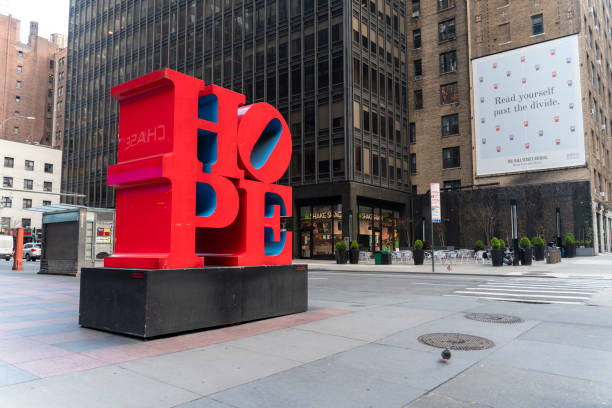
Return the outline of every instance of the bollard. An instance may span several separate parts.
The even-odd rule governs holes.
[[[15,248],[14,262],[13,265],[12,270],[23,270],[23,244],[24,228],[17,228],[17,240]]]

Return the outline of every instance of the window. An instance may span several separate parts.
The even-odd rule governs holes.
[[[23,51],[19,50],[21,51],[18,51],[18,58],[23,58]]]
[[[412,0],[412,17],[418,17],[420,13],[420,0]]]
[[[3,187],[7,187],[9,188],[13,187],[13,178],[11,177],[3,177]]]
[[[409,135],[410,139],[410,143],[416,143],[416,130],[415,123],[411,121],[410,126]]]
[[[419,29],[417,29],[413,31],[413,48],[416,49],[421,48],[421,30]]]
[[[538,14],[531,17],[532,31],[532,35],[537,35],[542,34],[544,33],[543,24],[543,16],[542,14]]]
[[[4,157],[4,167],[11,168],[15,167],[14,166],[14,158],[10,157]]]
[[[18,126],[14,126],[13,130],[13,134],[16,135],[20,134],[19,133],[19,128]]]
[[[43,190],[47,192],[51,192],[52,190],[52,182],[47,182],[46,180],[43,184]]]
[[[22,88],[22,81],[16,81],[16,88]]]
[[[458,102],[457,87],[457,83],[449,83],[451,84],[440,85],[440,103],[444,105],[445,104],[449,104]]]
[[[25,160],[25,170],[32,171],[34,170],[34,161],[29,160]]]
[[[459,132],[459,123],[458,114],[451,114],[453,115],[442,116],[442,137],[445,137],[453,135],[457,135]]]
[[[21,208],[27,209],[32,207],[32,199],[28,199],[24,198],[23,201],[23,207]]]
[[[455,34],[455,18],[448,20],[439,23],[438,33],[439,35],[439,42],[441,42],[454,39],[456,35]]]
[[[53,164],[49,163],[45,163],[44,166],[44,172],[47,173],[53,173]]]
[[[416,60],[414,60],[414,74],[415,78],[421,77],[422,75],[422,60],[420,59]]]
[[[22,228],[30,228],[31,226],[31,219],[29,218],[22,218]]]
[[[455,5],[455,0],[438,0],[438,11],[443,10],[454,7]]]
[[[451,51],[440,54],[439,58],[440,64],[440,74],[452,72],[455,72],[457,68],[457,61],[456,50]]]
[[[443,148],[443,168],[445,169],[452,168],[456,168],[460,167],[460,149],[457,145],[457,147]]]
[[[15,101],[16,103],[20,103],[21,99],[21,97],[19,96],[15,96]]]
[[[419,110],[423,109],[423,91],[421,90],[415,90],[414,93],[414,108],[415,110]]]
[[[443,186],[445,190],[460,190],[461,186],[461,181],[459,180],[447,180],[449,181],[444,181],[444,185]]]
[[[44,205],[42,206],[48,206],[52,204],[50,200],[43,200],[42,204]]]
[[[17,71],[18,73],[22,73],[23,71],[23,67],[20,65],[17,66]]]
[[[12,206],[12,198],[10,197],[2,197],[0,207],[5,208],[11,208]]]
[[[27,190],[32,190],[33,188],[33,180],[29,179],[24,179],[24,189]]]
[[[416,173],[417,171],[417,166],[416,155],[417,154],[413,153],[410,155],[411,173]]]

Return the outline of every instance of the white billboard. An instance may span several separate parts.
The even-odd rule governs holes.
[[[476,165],[477,176],[585,165],[585,156],[582,111],[578,35],[566,37],[472,60],[474,98]]]

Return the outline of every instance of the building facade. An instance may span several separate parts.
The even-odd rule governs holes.
[[[28,211],[29,208],[60,203],[61,167],[62,150],[48,146],[17,142],[0,139],[0,158],[2,162],[0,166],[0,178],[2,182],[0,189],[0,214],[1,228],[5,234],[19,227],[30,229],[42,229],[42,213],[38,212]]]
[[[30,22],[30,32],[27,43],[21,43],[19,35],[20,21],[10,16],[0,15],[0,69],[0,116],[0,120],[3,125],[0,129],[0,138],[8,140],[23,142],[34,142],[51,145],[53,141],[52,134],[53,129],[55,56],[59,49],[63,36],[57,34],[53,37],[57,43],[38,36],[38,23]]]
[[[54,76],[53,109],[51,139],[49,144],[54,147],[62,147],[65,122],[65,115],[64,117],[65,106],[66,69],[67,48],[65,47],[57,51],[54,57]],[[65,43],[65,39],[61,39],[61,42]]]
[[[470,34],[470,58],[474,59],[577,34],[578,40],[582,102],[582,116],[586,165],[538,171],[488,176],[478,176],[474,168],[474,182],[478,184],[493,182],[505,186],[586,181],[590,182],[590,196],[579,199],[591,202],[592,219],[584,225],[575,227],[576,234],[591,241],[596,252],[611,252],[612,202],[612,172],[610,151],[612,138],[612,26],[610,15],[612,3],[602,0],[591,0],[519,1],[503,0],[491,8],[491,2],[471,0],[469,4]]]
[[[62,187],[64,191],[86,195],[83,201],[68,197],[68,202],[104,207],[114,207],[114,192],[106,184],[106,168],[115,161],[117,140],[118,108],[109,91],[112,86],[161,68],[167,67],[244,94],[248,103],[264,101],[276,106],[287,120],[292,132],[293,148],[291,165],[280,182],[294,187],[294,255],[303,258],[333,256],[335,244],[340,239],[358,240],[362,249],[372,251],[407,243],[410,219],[410,190],[406,45],[406,2],[384,0],[362,1],[267,0],[223,1],[109,1],[71,0],[67,64],[66,109]]]
[[[472,152],[468,36],[467,5],[466,1],[441,0],[439,1],[412,1],[409,23],[408,49],[409,87],[412,95],[409,114],[410,118],[411,162],[413,193],[424,194],[429,188],[429,183],[438,182],[444,187],[466,186],[472,184]]]

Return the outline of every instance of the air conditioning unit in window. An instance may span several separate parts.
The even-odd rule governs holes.
[[[597,62],[597,64],[601,65],[601,59],[599,59],[595,62]]]
[[[412,12],[412,18],[416,18],[420,16],[420,11],[418,10],[416,10]]]
[[[590,111],[591,115],[593,115],[594,117],[595,113],[595,109],[591,109]]]
[[[601,197],[605,197],[605,192],[601,191],[599,192],[601,193],[599,193]]]
[[[597,32],[599,30],[599,26],[597,25],[595,25],[594,28]]]
[[[601,130],[605,130],[606,128],[606,124],[601,124]]]
[[[588,10],[589,14],[593,14],[594,12],[594,11],[593,7],[589,7]]]

